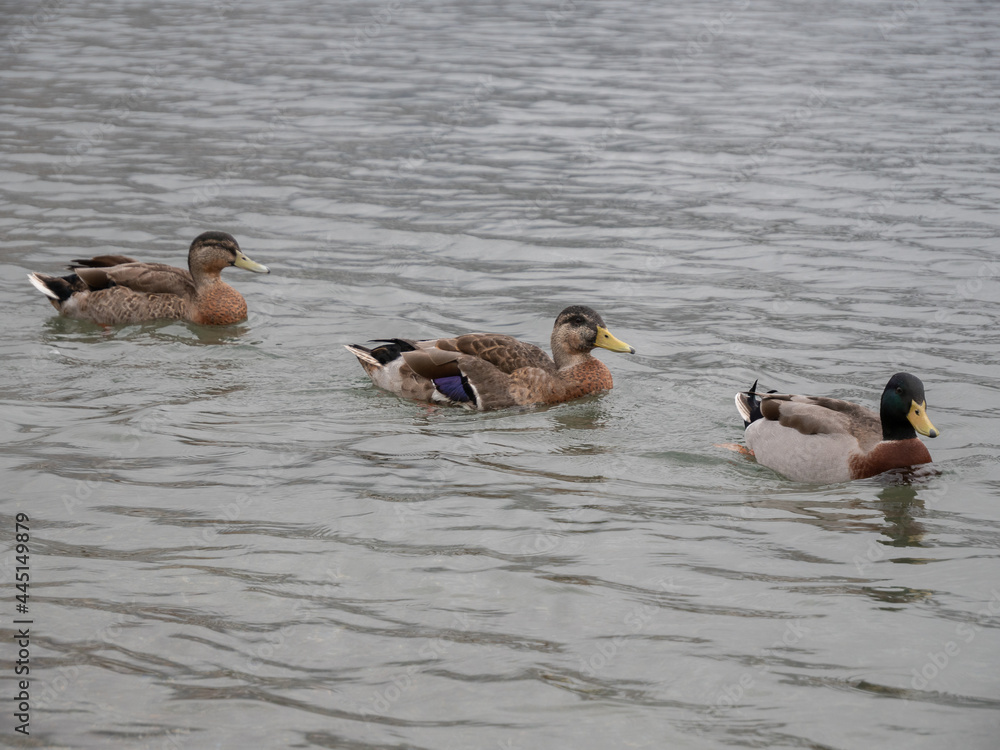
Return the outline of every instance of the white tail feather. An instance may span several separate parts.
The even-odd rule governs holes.
[[[30,273],[28,276],[29,280],[34,287],[46,296],[54,300],[59,300],[59,296],[51,290],[37,273]]]
[[[746,392],[736,393],[735,400],[736,406],[741,416],[745,422],[751,422],[750,406],[748,402],[751,397]]]
[[[381,363],[374,357],[370,355],[370,353],[350,345],[345,345],[345,348],[353,354],[360,360],[363,362],[378,368],[382,367]]]

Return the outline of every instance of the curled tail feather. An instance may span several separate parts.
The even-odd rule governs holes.
[[[747,391],[737,393],[735,398],[736,406],[744,422],[745,430],[750,424],[764,417],[761,410],[761,400],[757,391],[758,379],[754,383]],[[777,393],[777,390],[770,390],[766,393],[771,394]]]

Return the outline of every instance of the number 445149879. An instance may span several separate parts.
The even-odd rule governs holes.
[[[29,529],[28,525],[29,519],[26,513],[18,513],[15,517],[15,539],[16,543],[15,548],[17,565],[16,570],[16,588],[18,593],[15,598],[18,603],[18,612],[22,614],[27,612],[29,582],[30,578],[29,571]]]

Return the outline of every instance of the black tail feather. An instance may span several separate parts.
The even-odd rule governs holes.
[[[33,275],[51,292],[57,297],[59,302],[62,303],[69,299],[74,293],[85,291],[89,288],[77,274],[72,274],[65,276],[53,276],[37,273]]]
[[[370,348],[355,344],[353,346],[363,351],[367,352],[378,361],[380,365],[385,365],[401,356],[402,352],[413,351],[417,348],[406,340],[398,339],[376,339],[369,343],[377,343],[382,342],[380,346]]]
[[[745,430],[751,423],[763,418],[761,407],[761,400],[757,391],[759,379],[758,378],[749,389],[741,394],[747,398],[741,399],[746,406],[749,413],[749,420],[744,419]],[[778,393],[773,389],[766,392],[769,394]]]
[[[758,385],[759,379],[757,379],[745,394],[748,396],[746,403],[749,409],[750,417],[749,421],[744,419],[745,428],[758,419],[762,418],[762,414],[760,408],[760,401],[756,391]]]

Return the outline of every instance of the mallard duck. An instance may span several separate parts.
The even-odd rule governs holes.
[[[419,341],[388,339],[375,348],[353,345],[345,347],[354,354],[375,384],[398,395],[430,403],[457,405],[472,409],[485,410],[522,405],[558,403],[613,388],[612,376],[606,365],[590,354],[596,346],[615,352],[635,353],[634,349],[611,334],[599,314],[589,307],[577,305],[565,308],[557,317],[551,336],[552,359],[539,347],[502,334],[474,333],[454,337]]]
[[[736,405],[745,423],[745,441],[758,462],[795,481],[822,483],[834,483],[870,477],[888,470],[932,462],[929,452],[916,433],[933,438],[939,434],[927,417],[924,387],[919,378],[907,373],[897,373],[890,378],[882,394],[879,414],[850,402],[829,398],[756,392],[757,381],[749,391],[736,394]]]
[[[160,263],[139,262],[123,255],[107,255],[75,260],[67,267],[75,273],[61,277],[35,273],[29,274],[29,280],[63,316],[91,321],[101,325],[129,324],[159,319],[180,319],[203,325],[226,325],[246,320],[248,307],[241,294],[221,279],[220,272],[230,265],[257,273],[269,273],[269,269],[247,257],[230,234],[211,230],[196,237],[189,249],[187,270]]]

